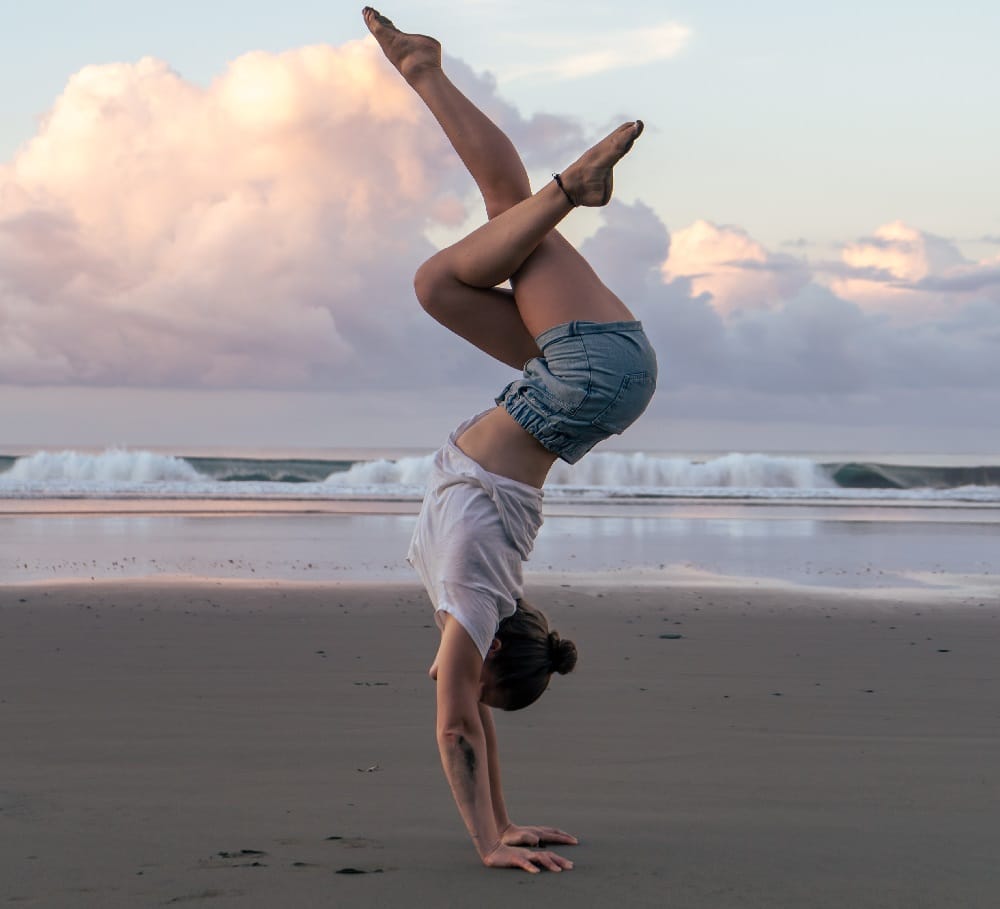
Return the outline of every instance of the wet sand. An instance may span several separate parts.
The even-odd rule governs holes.
[[[611,585],[641,576],[645,583],[673,583],[692,572],[743,584],[746,577],[769,583],[775,579],[816,588],[915,589],[952,596],[965,591],[1000,592],[1000,509],[980,507],[745,503],[640,501],[572,504],[545,502],[545,523],[525,572],[531,583],[548,581],[554,573],[602,573]],[[415,575],[405,559],[420,502],[390,502],[188,501],[0,500],[0,583],[14,584],[57,579],[100,580],[192,576],[218,579],[410,583]]]
[[[218,907],[532,906],[811,907],[993,907],[1000,891],[997,832],[1000,828],[1000,598],[977,595],[938,601],[928,594],[699,585],[646,588],[563,577],[542,586],[533,598],[581,649],[580,667],[526,712],[497,716],[507,798],[515,821],[558,825],[579,835],[574,871],[556,875],[485,870],[478,862],[440,772],[433,732],[433,684],[425,675],[438,638],[423,592],[410,584],[331,585],[213,580],[58,582],[0,587],[0,900],[9,905],[75,909],[172,905]]]

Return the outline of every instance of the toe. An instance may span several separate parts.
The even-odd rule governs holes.
[[[392,21],[379,12],[376,8],[366,7],[363,10],[363,15],[367,24],[372,28],[381,27],[394,28]]]

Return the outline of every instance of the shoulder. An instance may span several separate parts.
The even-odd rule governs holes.
[[[485,657],[468,630],[456,616],[444,615],[440,642],[434,662],[435,680],[440,683],[449,679],[474,683],[479,682]]]
[[[460,626],[475,645],[484,660],[501,620],[510,611],[504,608],[504,601],[510,597],[502,591],[478,584],[444,581],[439,585],[435,616],[436,622],[443,631],[451,619]]]

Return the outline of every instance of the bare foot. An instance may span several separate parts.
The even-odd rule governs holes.
[[[560,175],[565,191],[575,205],[597,207],[605,205],[610,201],[613,189],[613,167],[630,149],[643,130],[644,124],[640,119],[621,126],[586,152]]]
[[[403,33],[387,18],[371,7],[364,7],[363,12],[365,23],[388,59],[410,84],[424,71],[441,67],[441,44],[435,39],[424,35]]]

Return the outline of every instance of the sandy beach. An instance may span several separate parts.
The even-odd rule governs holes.
[[[934,598],[871,592],[679,584],[671,586],[600,585],[567,577],[536,587],[534,599],[581,651],[580,665],[529,711],[497,716],[508,803],[515,821],[558,825],[580,836],[571,873],[530,875],[483,869],[468,841],[439,768],[433,732],[433,684],[425,675],[438,638],[424,594],[412,584],[316,584],[222,580],[54,582],[0,587],[0,896],[6,905],[74,908],[191,905],[247,907],[503,906],[840,907],[993,907],[1000,893],[1000,676],[996,661],[1000,608],[997,597]]]

